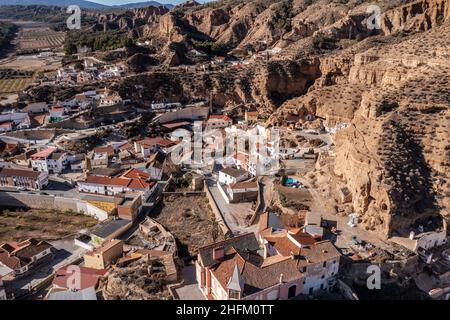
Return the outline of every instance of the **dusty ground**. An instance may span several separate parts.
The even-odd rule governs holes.
[[[4,210],[0,215],[0,242],[7,241],[20,241],[32,237],[44,240],[54,240],[77,233],[79,230],[92,227],[97,224],[97,220],[91,217],[81,214],[73,212],[65,212],[50,210],[32,210],[25,212],[13,212],[8,210]]]
[[[188,257],[196,254],[199,247],[213,243],[215,241],[219,241],[223,239],[223,235],[215,220],[214,215],[205,196],[191,196],[187,197],[181,196],[170,196],[164,198],[161,204],[150,213],[150,217],[154,218],[171,232],[178,239],[178,250],[180,257]]]

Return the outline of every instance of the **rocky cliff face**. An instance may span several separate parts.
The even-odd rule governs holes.
[[[334,172],[352,192],[354,210],[361,214],[363,223],[367,228],[387,237],[400,234],[404,236],[409,233],[411,224],[424,217],[441,214],[449,218],[448,180],[449,146],[447,138],[450,100],[448,93],[450,78],[449,62],[450,38],[442,38],[450,29],[448,12],[450,1],[413,1],[399,7],[392,8],[382,15],[382,28],[377,35],[363,34],[366,39],[341,50],[336,50],[320,57],[320,68],[322,75],[309,90],[307,94],[285,102],[269,120],[274,124],[282,124],[286,114],[312,113],[323,118],[331,126],[340,123],[347,123],[349,128],[339,131],[335,139],[336,151]],[[320,29],[318,33],[340,39],[349,29],[349,24],[341,20],[331,26]]]
[[[336,177],[339,187],[346,185],[352,193],[354,210],[361,214],[364,227],[387,237],[398,234],[406,235],[412,223],[425,216],[449,213],[448,184],[449,147],[448,139],[450,64],[450,0],[380,1],[375,3],[380,8],[380,29],[370,29],[367,23],[373,13],[368,11],[370,2],[354,1],[348,2],[325,0],[311,2],[304,0],[255,0],[246,2],[227,0],[212,4],[187,6],[164,14],[142,27],[143,34],[159,46],[169,65],[178,65],[186,51],[192,47],[192,39],[199,41],[222,42],[232,45],[235,53],[241,53],[251,63],[210,72],[184,71],[165,73],[150,73],[125,80],[121,89],[128,93],[135,83],[149,84],[135,99],[152,100],[178,100],[185,102],[212,97],[216,107],[231,109],[238,105],[251,105],[270,117],[268,124],[284,125],[287,116],[313,114],[330,126],[345,123],[348,127],[338,132],[335,139],[336,156],[331,175]],[[256,52],[276,48],[276,53],[267,58],[251,60],[246,51]]]

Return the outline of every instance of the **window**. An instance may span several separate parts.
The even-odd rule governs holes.
[[[306,272],[307,269],[305,265],[304,267],[302,267],[300,271],[303,273]]]
[[[240,299],[240,295],[239,291],[233,290],[229,290],[229,299]]]
[[[323,268],[327,267],[326,266],[326,261],[324,261],[323,264]]]
[[[324,279],[325,277],[325,275],[323,275],[322,274],[321,279]]]

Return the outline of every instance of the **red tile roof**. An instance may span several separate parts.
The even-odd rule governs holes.
[[[107,185],[111,185],[127,187],[130,183],[130,179],[122,178],[116,178],[101,176],[88,176],[85,180],[86,183],[96,184]]]
[[[12,127],[13,123],[12,121],[4,121],[6,122],[1,122],[0,125],[0,127],[5,128],[7,128]]]
[[[127,187],[131,189],[147,189],[152,187],[157,183],[153,182],[148,182],[144,179],[134,178],[121,177],[117,178],[113,177],[97,176],[88,176],[84,182],[86,183],[103,185],[112,186],[116,186]]]
[[[52,153],[56,151],[56,148],[49,147],[49,148],[42,150],[36,153],[31,156],[32,160],[41,159],[39,158],[47,159]]]
[[[232,119],[227,115],[211,115],[210,114],[209,119],[220,119],[226,121],[232,121]]]
[[[131,168],[133,169],[130,169],[121,176],[124,177],[131,179],[142,179],[147,180],[151,178],[151,175],[141,170],[135,168]]]
[[[169,147],[174,145],[176,144],[172,141],[161,137],[157,137],[153,138],[146,138],[137,142],[139,144],[145,147],[151,147],[156,146]]]
[[[63,288],[80,290],[85,289],[91,287],[96,287],[98,283],[100,277],[104,276],[109,270],[103,269],[96,269],[80,266],[64,266],[57,271],[54,278],[53,285]],[[79,268],[80,281],[77,284],[77,281],[74,281],[73,285],[78,285],[75,288],[71,287],[72,283],[70,280],[74,272],[69,272],[68,269],[70,267],[75,267]]]

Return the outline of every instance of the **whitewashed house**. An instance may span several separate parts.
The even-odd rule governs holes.
[[[31,156],[31,164],[33,169],[41,172],[54,173],[60,173],[67,167],[68,163],[67,154],[63,152],[57,152],[56,148],[49,147],[48,148],[36,153]]]
[[[226,185],[233,184],[247,179],[248,177],[248,172],[244,170],[230,167],[223,169],[219,171],[218,179],[219,183]]]

